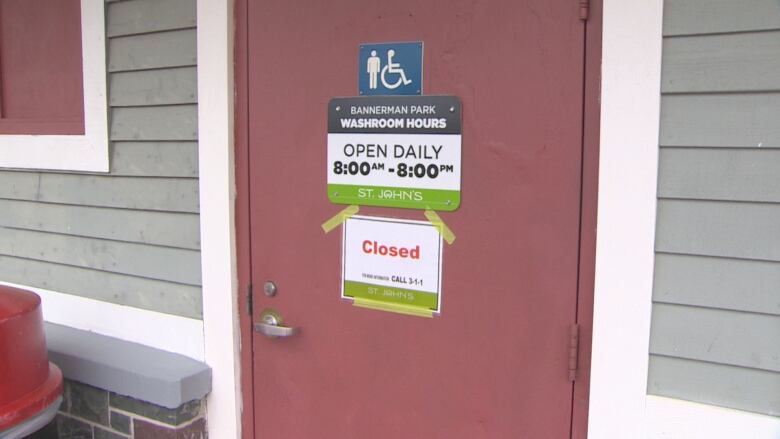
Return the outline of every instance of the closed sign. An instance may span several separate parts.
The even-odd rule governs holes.
[[[412,307],[431,314],[441,312],[441,280],[442,240],[436,227],[427,222],[372,217],[354,216],[345,221],[343,230],[342,273],[342,298],[363,300]]]

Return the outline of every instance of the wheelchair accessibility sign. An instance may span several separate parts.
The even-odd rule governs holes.
[[[422,95],[422,76],[423,42],[408,42],[401,43],[364,44],[360,45],[358,66],[359,90],[359,95]]]

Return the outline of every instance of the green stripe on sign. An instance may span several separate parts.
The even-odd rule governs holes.
[[[441,211],[454,211],[460,206],[460,191],[450,190],[407,188],[355,185],[328,184],[328,197],[331,202],[339,204],[354,204],[366,206],[374,206],[419,209],[429,209]]]
[[[436,311],[438,306],[438,299],[437,294],[408,289],[397,288],[363,283],[351,281],[344,281],[344,295],[349,297],[370,299],[370,300],[416,306]]]

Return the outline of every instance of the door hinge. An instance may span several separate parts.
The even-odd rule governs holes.
[[[578,368],[579,333],[579,325],[575,323],[570,326],[569,331],[569,345],[568,368],[568,373],[569,381],[575,382]]]
[[[590,0],[579,0],[579,11],[580,19],[584,21],[587,21],[589,14],[590,4]]]
[[[247,287],[247,306],[249,315],[252,316],[253,314],[253,286],[250,282]]]

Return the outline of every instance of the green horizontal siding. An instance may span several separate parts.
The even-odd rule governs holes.
[[[780,4],[775,0],[752,0],[745,2],[730,0],[665,0],[664,5],[663,35],[668,36],[744,32],[749,31],[780,30]]]
[[[0,280],[41,288],[138,308],[193,318],[202,318],[200,279],[197,116],[196,34],[196,0],[125,0],[106,3],[108,89],[111,172],[104,174],[0,170],[0,210],[7,213],[0,216]]]
[[[174,283],[158,280],[102,271],[81,267],[47,262],[34,259],[24,259],[0,255],[0,279],[9,282],[71,294],[97,300],[143,309],[198,319],[202,319],[201,291],[200,287]]]
[[[656,245],[648,393],[773,415],[780,414],[780,256],[780,109],[780,5],[776,0],[755,0],[748,3],[725,0],[666,0],[664,6],[664,32]]]
[[[187,67],[121,72],[110,75],[109,87],[110,95],[110,106],[143,106],[181,104],[191,104],[197,102],[197,90],[196,67]]]
[[[198,251],[117,241],[18,229],[4,228],[3,238],[0,242],[0,255],[37,260],[147,278],[192,285],[200,285],[200,256]]]
[[[656,250],[661,252],[771,261],[780,261],[780,204],[715,202],[683,200],[659,200],[656,242]]]
[[[115,141],[112,145],[111,163],[112,175],[122,176],[149,177],[173,177],[198,178],[198,143],[193,141],[182,142],[174,141],[151,142],[145,141]]]
[[[748,3],[725,0],[666,0],[664,4],[664,30],[656,249],[648,393],[772,415],[780,414],[780,268],[780,118],[780,3],[774,0],[756,0]]]
[[[112,37],[157,32],[178,29],[194,28],[196,24],[196,0],[134,0],[114,3],[107,5],[107,36]]]
[[[664,59],[662,73],[662,91],[666,93],[679,92],[685,93],[702,92],[759,91],[772,90],[780,88],[780,48],[780,30],[776,31],[747,33],[743,34],[709,35],[665,39],[663,48]]]
[[[166,106],[132,107],[113,107],[110,128],[110,139],[114,141],[179,141],[183,140],[192,141],[197,140],[197,105],[170,105]]]
[[[651,394],[683,399],[775,416],[780,416],[780,374],[764,370],[656,355],[650,355],[648,389]]]
[[[196,34],[195,29],[185,29],[147,34],[110,38],[108,46],[108,68],[109,72],[190,66],[196,65]]]
[[[653,308],[652,317],[652,324],[656,329],[650,345],[650,353],[716,363],[780,372],[780,316],[721,309],[714,309],[670,304],[656,303]]]
[[[0,198],[102,207],[198,213],[198,181],[192,178],[122,177],[110,175],[94,175],[47,173],[0,171]]]
[[[199,250],[199,218],[197,214],[187,213],[144,211],[72,205],[53,204],[29,201],[7,200],[0,199],[0,212],[5,212],[0,217],[0,226],[17,229],[32,230],[86,237],[195,250]]]
[[[660,142],[661,146],[711,147],[742,147],[757,148],[780,147],[780,124],[777,117],[780,112],[780,93],[725,93],[723,94],[698,94],[664,95],[661,102],[661,115]]]
[[[711,200],[765,202],[780,203],[780,149],[764,148],[662,148],[660,154],[659,179],[658,196],[665,198],[677,198]]]
[[[705,256],[658,253],[656,257],[653,299],[655,303],[668,303],[770,314],[780,316],[780,294],[777,289],[780,284],[780,262],[769,262]]]

